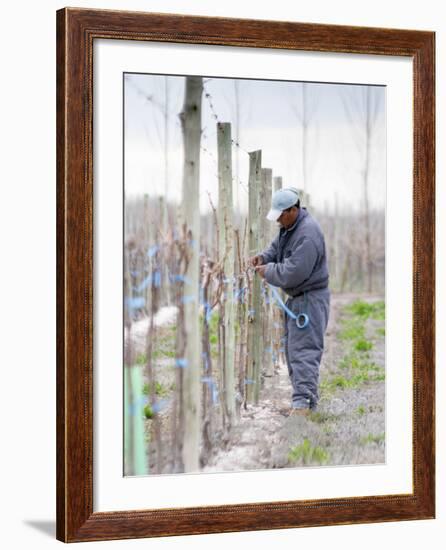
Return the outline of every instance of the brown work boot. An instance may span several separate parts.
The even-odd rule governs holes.
[[[294,409],[290,407],[284,407],[276,409],[279,414],[285,417],[289,417]]]
[[[293,408],[290,413],[290,416],[308,416],[310,412],[310,409],[308,408]]]

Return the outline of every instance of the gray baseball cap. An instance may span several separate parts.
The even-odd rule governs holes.
[[[280,216],[282,212],[287,209],[296,204],[300,197],[299,193],[297,189],[292,187],[277,190],[273,195],[271,208],[267,215],[267,219],[271,221],[276,221]]]

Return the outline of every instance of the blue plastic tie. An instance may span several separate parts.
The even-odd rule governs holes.
[[[187,277],[183,275],[179,274],[169,274],[169,277],[172,282],[179,282],[190,283],[190,279]]]
[[[206,383],[211,391],[211,395],[212,403],[216,405],[218,398],[218,391],[216,383],[213,378],[213,377],[208,376],[206,377],[202,377],[201,380],[204,383]]]
[[[147,288],[151,282],[152,281],[152,277],[153,276],[149,275],[136,287],[136,291],[139,292],[141,292]]]
[[[213,382],[212,387],[212,401],[214,405],[218,403],[218,397],[219,393],[217,385],[215,382]]]
[[[145,299],[142,297],[135,297],[131,298],[127,298],[125,299],[125,303],[127,307],[130,311],[144,307],[145,303]]]
[[[128,405],[128,414],[131,416],[135,416],[141,407],[147,403],[148,401],[148,397],[144,396],[142,396],[131,404]]]
[[[207,323],[209,323],[211,319],[212,315],[212,309],[209,303],[207,301],[204,305],[205,313],[205,318]]]
[[[160,287],[161,285],[161,273],[159,270],[155,270],[153,274],[153,283],[155,287]]]
[[[168,406],[171,400],[172,399],[165,398],[167,399],[162,399],[158,401],[155,402],[151,407],[153,412],[156,413],[160,412]]]
[[[244,303],[244,296],[247,289],[245,286],[234,291],[234,301],[238,302],[240,300],[241,303]]]
[[[207,352],[202,352],[202,357],[204,360],[205,371],[207,372],[209,369],[209,358]]]
[[[159,245],[153,245],[148,249],[147,254],[148,257],[152,257],[157,253],[160,248]]]

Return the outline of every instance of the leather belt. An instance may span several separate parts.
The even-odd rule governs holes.
[[[287,295],[291,298],[297,298],[304,295],[304,292],[301,292],[297,294],[289,294]]]

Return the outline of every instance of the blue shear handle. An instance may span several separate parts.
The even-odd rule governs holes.
[[[303,329],[307,327],[309,323],[309,318],[307,314],[303,313],[299,313],[296,319],[296,324],[299,329]]]

